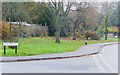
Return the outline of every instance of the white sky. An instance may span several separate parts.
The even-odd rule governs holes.
[[[106,2],[107,1],[107,2],[117,2],[120,1],[120,0],[63,0],[63,1],[65,1],[67,2],[70,1],[70,2],[80,2],[83,1],[83,2]],[[35,0],[37,2],[37,1],[49,1],[49,0]],[[62,0],[56,0],[56,1],[62,1]],[[55,0],[52,0],[52,1],[55,1]],[[51,1],[51,0],[50,0]]]
[[[80,2],[83,1],[83,2],[106,2],[107,1],[107,2],[117,2],[120,1],[120,0],[63,0],[63,1],[66,1],[66,2],[70,1],[70,2]],[[0,0],[0,1],[2,1],[2,2],[32,2],[30,0]],[[40,0],[40,1],[49,1],[49,0]],[[39,1],[39,0],[32,0],[32,1],[36,1],[36,2]],[[56,1],[62,1],[62,0],[56,0]],[[52,0],[52,1],[55,1],[55,0]],[[51,0],[50,0],[51,1]]]

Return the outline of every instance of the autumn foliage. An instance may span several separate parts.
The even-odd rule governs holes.
[[[0,23],[0,39],[1,37],[4,41],[4,39],[8,39],[9,37],[9,26],[8,22],[3,21],[1,22]]]
[[[99,40],[99,38],[98,34],[94,31],[89,31],[85,33],[85,37],[88,41],[89,37],[91,40]]]

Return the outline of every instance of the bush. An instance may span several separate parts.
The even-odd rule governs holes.
[[[2,37],[3,40],[8,39],[9,39],[9,24],[7,22],[3,21],[0,23],[0,31],[3,33],[0,33],[1,34],[0,37]]]
[[[12,29],[11,27],[12,33],[12,37],[17,38],[18,34],[19,34],[19,30],[17,26],[12,25]]]
[[[88,40],[90,36],[90,32],[86,32],[84,36],[86,39],[87,40]]]
[[[97,33],[96,32],[92,32],[91,34],[91,38],[90,36],[91,40],[99,40],[99,37]]]
[[[84,34],[86,35],[84,35],[87,40],[90,38],[92,40],[99,40],[99,37],[97,33],[92,31],[89,31]]]

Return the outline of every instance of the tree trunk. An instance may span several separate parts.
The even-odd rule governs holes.
[[[19,21],[19,31],[18,38],[22,37],[21,36],[21,23]]]
[[[107,20],[108,16],[105,21],[106,22],[105,27],[105,40],[107,40],[108,33],[107,26]]]
[[[57,27],[55,34],[55,43],[60,43],[60,35],[61,27]]]
[[[105,33],[105,40],[107,40],[107,37],[108,33],[106,31]]]
[[[60,38],[61,26],[62,23],[60,15],[57,15],[55,21],[55,26],[56,30],[55,35],[55,43],[60,43]]]
[[[73,30],[74,28],[73,33],[73,35],[72,40],[76,40],[77,39],[76,36],[76,29],[74,25]],[[75,25],[76,25],[76,24],[75,23]]]
[[[10,30],[9,28],[10,32],[9,36],[10,42],[12,42],[12,32],[11,27],[12,29],[11,22],[10,20]]]
[[[60,31],[57,30],[55,34],[55,43],[60,43]]]

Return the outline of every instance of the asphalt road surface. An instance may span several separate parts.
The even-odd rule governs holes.
[[[74,58],[62,59],[52,60],[48,60],[34,61],[18,62],[1,63],[0,63],[2,66],[2,72],[5,73],[118,73],[118,44],[114,44],[116,45],[112,45],[104,47],[101,53],[96,55],[82,57]]]

